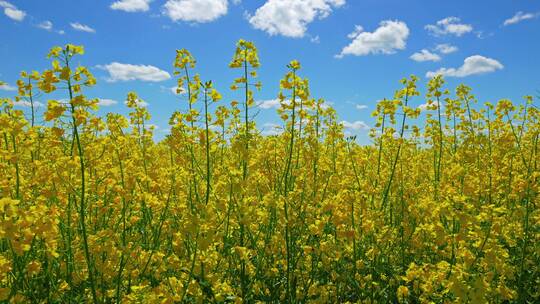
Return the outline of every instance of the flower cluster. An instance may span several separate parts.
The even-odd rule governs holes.
[[[240,40],[229,67],[242,72],[230,88],[240,101],[223,102],[212,81],[204,81],[195,71],[197,61],[186,49],[178,50],[174,65],[179,99],[188,109],[175,111],[169,120],[171,132],[160,142],[154,140],[150,112],[134,91],[127,94],[128,117],[112,112],[103,117],[96,116],[97,100],[87,98],[82,91],[97,83],[87,67],[73,67],[73,57],[85,54],[82,46],[68,45],[51,49],[52,69],[21,74],[15,99],[0,98],[0,303],[483,303],[536,302],[540,294],[540,266],[539,156],[540,112],[530,96],[519,106],[508,100],[480,105],[469,87],[460,84],[452,93],[439,75],[429,81],[425,98],[420,96],[417,77],[405,78],[394,95],[377,103],[371,145],[360,145],[346,133],[334,110],[321,99],[314,98],[297,60],[289,63],[278,94],[283,132],[265,137],[258,131],[251,111],[260,82],[254,82],[260,62],[254,43]],[[53,92],[66,98],[49,101],[42,118],[34,111],[37,97],[44,98]],[[32,114],[14,108],[16,102],[28,102]],[[427,105],[423,109],[410,106],[419,102]]]

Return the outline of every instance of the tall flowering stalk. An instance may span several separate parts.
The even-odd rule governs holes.
[[[243,126],[241,130],[241,139],[244,144],[240,153],[241,157],[242,180],[245,185],[249,175],[250,153],[250,144],[253,127],[250,118],[249,110],[254,104],[253,92],[252,87],[261,89],[261,82],[254,82],[250,79],[254,79],[258,76],[256,70],[260,65],[257,48],[254,43],[240,39],[237,43],[234,55],[229,67],[235,69],[242,69],[242,76],[235,79],[231,87],[232,91],[239,90],[243,90],[244,98],[243,107]],[[247,282],[245,261],[241,260],[241,273],[240,273],[243,298],[246,298],[247,292]],[[246,228],[242,220],[240,223],[240,246],[242,249],[245,245],[244,237]],[[240,199],[242,201],[245,199],[243,194]]]
[[[249,112],[249,108],[254,105],[253,93],[252,86],[260,90],[262,86],[260,81],[255,83],[250,80],[250,76],[253,79],[257,77],[257,73],[256,69],[260,66],[257,49],[253,43],[242,39],[237,42],[235,53],[229,67],[243,70],[243,74],[242,77],[236,78],[231,88],[233,90],[243,89],[244,93],[244,121],[243,132],[244,150],[242,154],[242,176],[244,181],[248,175],[249,153],[249,149],[252,125],[251,127]]]
[[[289,302],[294,302],[296,297],[295,287],[293,284],[294,269],[296,250],[295,238],[292,234],[290,222],[292,221],[291,215],[289,194],[293,189],[294,179],[292,162],[295,149],[295,141],[297,134],[296,130],[298,105],[296,104],[301,100],[307,100],[309,96],[308,81],[297,76],[297,72],[300,68],[300,63],[294,59],[286,67],[290,70],[280,82],[280,86],[281,90],[279,96],[281,107],[278,112],[280,113],[282,119],[286,122],[288,143],[286,147],[286,155],[283,175],[282,178],[281,193],[284,198],[285,235],[286,249],[286,281],[287,295],[286,297]],[[291,94],[288,100],[284,93],[285,90],[290,90]]]
[[[93,259],[90,253],[86,223],[87,206],[86,205],[86,172],[84,147],[82,143],[80,129],[87,121],[89,114],[88,110],[97,108],[97,100],[88,100],[82,93],[82,87],[91,87],[96,84],[96,80],[86,67],[80,66],[74,69],[70,66],[72,59],[75,55],[80,55],[84,54],[84,47],[78,46],[68,44],[64,48],[58,47],[51,49],[48,57],[53,58],[52,65],[52,69],[44,72],[40,80],[39,86],[46,93],[50,93],[56,90],[57,83],[65,85],[67,90],[69,99],[67,103],[67,109],[70,111],[73,142],[77,149],[80,168],[80,188],[76,196],[80,197],[78,209],[85,258],[93,302],[99,303],[96,292],[95,271],[93,265]],[[56,101],[49,101],[45,115],[45,120],[53,120],[61,117],[66,109],[66,106]]]
[[[406,126],[406,120],[408,116],[418,116],[418,112],[409,107],[408,104],[411,98],[420,94],[417,90],[416,84],[418,80],[418,78],[412,75],[410,79],[404,79],[401,81],[404,86],[404,88],[396,92],[395,97],[397,105],[401,106],[403,112],[402,115],[403,117],[401,121],[400,129],[399,133],[397,149],[393,160],[391,166],[390,176],[386,185],[384,189],[381,206],[381,209],[384,209],[387,203],[390,190],[395,175],[397,164],[400,158],[401,152],[402,147],[403,147],[405,130]]]

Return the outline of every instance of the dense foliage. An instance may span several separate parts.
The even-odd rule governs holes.
[[[467,86],[461,85],[452,93],[446,90],[441,76],[430,79],[426,98],[419,97],[416,77],[405,78],[392,98],[379,102],[373,114],[378,122],[371,131],[372,145],[362,146],[346,135],[332,108],[310,96],[308,80],[300,76],[300,64],[293,60],[280,84],[282,133],[263,137],[253,122],[254,94],[262,85],[255,81],[260,61],[253,43],[240,40],[230,65],[239,75],[231,87],[243,99],[225,104],[212,84],[194,73],[195,60],[187,50],[178,50],[174,66],[178,82],[179,102],[187,103],[188,111],[175,111],[169,121],[171,132],[163,141],[155,142],[149,113],[136,93],[128,93],[129,118],[112,112],[103,117],[95,116],[98,100],[85,98],[84,90],[97,82],[86,67],[72,65],[73,57],[84,53],[83,47],[71,45],[51,49],[52,69],[41,72],[21,73],[16,99],[0,98],[0,301],[15,303],[253,303],[260,302],[315,303],[499,303],[539,301],[540,215],[538,204],[540,170],[538,148],[540,112],[530,96],[518,107],[507,100],[479,105]],[[44,99],[51,92],[66,94],[63,100],[49,100],[42,118],[34,112],[37,95]],[[427,101],[427,114],[409,105],[414,101]],[[13,107],[22,103],[31,106],[26,113]]]

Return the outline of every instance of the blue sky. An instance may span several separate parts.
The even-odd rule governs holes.
[[[228,88],[240,71],[227,68],[237,40],[242,38],[254,42],[258,48],[261,62],[259,73],[264,88],[254,98],[263,105],[256,118],[259,127],[280,123],[271,102],[277,96],[279,80],[286,71],[285,65],[292,59],[298,59],[302,64],[301,75],[310,79],[312,96],[330,101],[338,112],[340,119],[348,122],[348,132],[358,134],[362,141],[368,141],[366,128],[374,124],[370,115],[378,99],[392,96],[400,79],[411,74],[422,77],[418,86],[423,92],[429,75],[441,73],[447,76],[447,85],[451,90],[459,83],[470,85],[480,102],[509,98],[518,102],[523,95],[534,94],[540,87],[540,1],[526,0],[425,1],[379,0],[218,0],[64,0],[32,1],[0,0],[0,79],[9,84],[0,88],[0,96],[9,97],[16,93],[12,89],[21,70],[45,70],[51,66],[45,55],[52,46],[69,43],[85,45],[86,54],[79,59],[81,64],[89,67],[98,80],[98,85],[85,93],[89,96],[103,99],[113,104],[100,108],[102,114],[110,111],[126,113],[125,96],[130,91],[135,91],[146,101],[153,116],[152,123],[159,127],[157,133],[166,134],[168,116],[175,109],[185,109],[185,102],[169,90],[176,84],[171,69],[176,49],[187,48],[198,61],[197,70],[204,80],[213,80],[227,103],[240,97]],[[426,103],[421,97],[411,102],[416,106]],[[42,96],[43,101],[63,96]]]

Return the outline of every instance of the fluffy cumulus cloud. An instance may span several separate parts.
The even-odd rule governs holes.
[[[80,22],[73,22],[75,23],[70,23],[70,25],[74,30],[79,31],[90,33],[95,33],[95,29],[94,29],[87,25],[79,23]]]
[[[111,4],[110,8],[114,10],[119,10],[127,12],[144,12],[149,10],[149,3],[153,0],[119,0],[121,1],[116,1]]]
[[[150,65],[138,65],[128,64],[116,62],[111,63],[106,65],[101,65],[97,66],[97,67],[106,71],[109,73],[109,77],[106,80],[109,82],[128,81],[137,80],[151,82],[158,82],[166,80],[171,78],[169,73],[154,66]]]
[[[228,10],[228,0],[168,0],[163,6],[163,13],[174,21],[184,21],[198,23],[204,23],[213,21],[226,14]]]
[[[438,44],[435,48],[435,50],[443,54],[449,54],[458,51],[458,47],[448,44]]]
[[[442,75],[448,77],[464,77],[472,75],[488,73],[496,71],[504,68],[504,66],[497,60],[478,55],[474,55],[466,58],[463,65],[458,68],[442,68],[434,72],[427,72],[426,77],[430,78],[438,75]]]
[[[99,98],[98,105],[101,106],[110,106],[114,105],[118,103],[116,100],[103,98]]]
[[[519,11],[512,17],[504,21],[503,25],[506,26],[518,23],[522,21],[536,18],[540,16],[540,13],[525,13],[521,11]]]
[[[353,122],[345,121],[340,122],[342,123],[345,129],[353,131],[368,130],[369,128],[369,127],[365,122],[361,121],[355,121]]]
[[[431,33],[436,36],[447,35],[454,35],[459,37],[465,34],[473,31],[473,27],[469,24],[465,24],[461,22],[460,18],[456,17],[448,17],[438,21],[435,25],[430,24],[425,26],[425,29]]]
[[[410,56],[411,59],[415,61],[420,62],[431,61],[436,62],[441,60],[441,58],[438,54],[430,52],[430,51],[426,49],[423,49],[419,52],[417,52]]]
[[[255,102],[257,106],[261,109],[277,109],[281,107],[281,103],[280,99],[275,98],[277,99],[261,100]],[[321,108],[325,109],[329,107],[332,103],[330,102],[323,102],[325,103],[321,104]],[[283,103],[288,105],[292,102],[291,101],[290,99],[287,99],[283,101]],[[299,104],[301,101],[297,97],[296,103]]]
[[[15,6],[9,2],[0,0],[0,8],[4,8],[4,14],[11,19],[17,21],[23,21],[26,16],[26,12],[19,9]]]
[[[419,109],[423,111],[432,111],[437,110],[437,108],[439,104],[437,101],[435,101],[430,104],[431,103],[424,103],[419,105],[418,108]]]
[[[348,35],[348,38],[352,39],[349,45],[345,46],[340,53],[336,57],[340,58],[346,55],[352,55],[361,56],[371,54],[392,54],[399,50],[403,50],[406,46],[406,42],[410,32],[405,22],[387,20],[381,22],[378,28],[373,32],[364,32],[362,26],[356,26],[355,31]]]
[[[271,35],[282,35],[287,37],[300,38],[304,36],[307,30],[307,26],[317,18],[322,19],[328,16],[334,8],[342,7],[345,3],[345,0],[267,0],[264,5],[258,8],[252,16],[248,16],[249,23],[255,28],[266,32]]]
[[[281,104],[279,99],[272,99],[268,100],[264,100],[258,101],[256,103],[259,108],[264,109],[270,109],[274,108],[275,109],[279,108]]]

